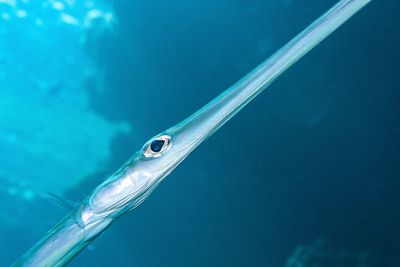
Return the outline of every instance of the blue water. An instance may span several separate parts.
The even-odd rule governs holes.
[[[400,213],[398,207],[400,200],[400,53],[398,48],[400,25],[400,2],[395,0],[373,2],[283,75],[230,122],[202,145],[174,171],[143,205],[119,220],[94,243],[93,248],[84,250],[69,266],[283,266],[287,267],[334,266],[400,266]],[[97,184],[112,173],[150,137],[187,117],[253,68],[334,4],[336,0],[281,1],[277,0],[257,1],[226,0],[154,1],[108,0],[12,1],[0,1],[0,266],[8,266],[38,240],[68,212],[48,197],[49,191],[79,203]]]

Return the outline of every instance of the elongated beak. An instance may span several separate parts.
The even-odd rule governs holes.
[[[167,131],[173,138],[172,142],[174,142],[180,155],[176,155],[176,159],[180,161],[187,156],[190,152],[211,135],[245,106],[249,102],[267,87],[288,68],[296,62],[367,4],[372,0],[342,0],[334,6],[297,36],[247,75],[193,115]]]

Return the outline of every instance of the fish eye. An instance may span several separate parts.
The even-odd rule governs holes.
[[[171,137],[167,135],[162,135],[153,139],[146,144],[143,150],[143,155],[147,158],[157,157],[161,156],[162,153],[166,151],[166,150],[169,146],[170,145]]]

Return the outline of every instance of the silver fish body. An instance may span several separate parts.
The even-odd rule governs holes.
[[[68,262],[102,232],[116,219],[141,204],[154,190],[195,148],[216,131],[269,85],[272,81],[366,5],[371,0],[342,0],[255,69],[208,104],[188,118],[175,126],[152,138],[114,174],[97,187],[81,204],[78,208],[50,231],[45,238],[40,241],[17,261],[13,266],[63,266]]]

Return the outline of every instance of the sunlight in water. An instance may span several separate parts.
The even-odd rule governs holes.
[[[100,93],[102,86],[102,72],[89,55],[96,48],[89,46],[97,37],[112,29],[115,21],[112,9],[101,1],[78,1],[70,0],[58,1],[0,0],[0,146],[1,150],[0,159],[2,163],[0,167],[0,195],[32,201],[39,195],[47,190],[60,194],[67,189],[78,184],[85,178],[105,166],[110,156],[111,143],[117,134],[130,132],[130,126],[124,122],[109,122],[90,108],[89,94]]]

